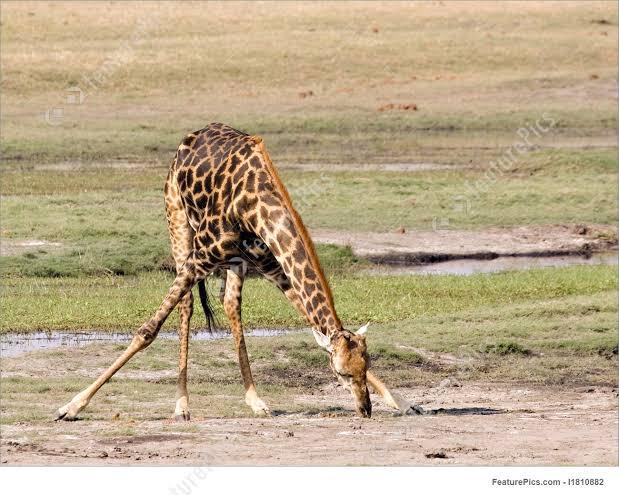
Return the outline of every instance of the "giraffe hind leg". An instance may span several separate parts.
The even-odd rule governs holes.
[[[181,271],[184,263],[192,251],[193,245],[194,231],[189,223],[178,187],[175,182],[174,177],[170,174],[167,184],[165,198],[166,215],[172,251],[177,273]],[[190,420],[189,403],[189,396],[187,386],[187,368],[189,344],[190,322],[193,312],[193,296],[190,290],[181,300],[178,305],[179,319],[179,372],[177,382],[176,401],[174,415],[174,419],[178,421],[186,421]]]

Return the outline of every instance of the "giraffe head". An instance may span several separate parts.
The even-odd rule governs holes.
[[[319,345],[328,351],[330,359],[330,366],[338,380],[344,387],[351,392],[356,403],[357,414],[363,417],[370,417],[372,408],[368,389],[366,375],[370,363],[364,334],[368,328],[366,324],[355,333],[345,330],[337,331],[330,337],[314,330],[314,335]]]

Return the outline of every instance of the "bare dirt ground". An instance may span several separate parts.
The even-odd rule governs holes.
[[[574,224],[562,225],[521,226],[512,228],[486,228],[479,230],[459,230],[441,229],[425,231],[406,231],[399,229],[393,232],[358,232],[324,229],[312,229],[312,236],[315,242],[337,244],[351,247],[356,255],[377,263],[398,264],[415,264],[460,259],[490,259],[502,256],[541,256],[580,255],[616,249],[618,245],[617,227],[612,225],[593,225]],[[35,239],[19,240],[3,239],[0,248],[0,256],[13,256],[41,248],[52,249],[62,247],[61,243]]]
[[[395,416],[376,400],[373,418],[367,421],[355,417],[351,409],[349,395],[339,387],[328,386],[314,395],[290,397],[298,404],[307,402],[308,408],[320,401],[319,411],[311,414],[278,412],[271,418],[240,418],[228,419],[200,417],[198,410],[186,430],[169,430],[178,424],[168,420],[131,421],[134,435],[102,438],[99,433],[118,421],[89,420],[3,426],[0,452],[3,464],[50,464],[215,465],[434,465],[448,464],[469,465],[616,465],[618,460],[617,390],[606,387],[586,388],[536,388],[497,384],[464,383],[460,386],[443,385],[438,387],[400,390],[402,394],[421,403],[429,414],[421,416]]]
[[[543,256],[583,254],[617,248],[617,230],[616,226],[600,225],[543,225],[541,226],[521,226],[513,228],[490,228],[474,231],[453,230],[405,231],[381,233],[349,232],[321,229],[312,230],[312,236],[316,243],[331,243],[350,246],[355,254],[377,263],[410,264],[443,261],[453,259],[490,259],[500,256]]]

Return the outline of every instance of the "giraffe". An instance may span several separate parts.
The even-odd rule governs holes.
[[[382,397],[386,404],[405,413],[417,412],[415,407],[388,389],[370,370],[365,335],[366,325],[354,333],[344,328],[336,312],[332,294],[317,257],[313,243],[285,188],[261,138],[244,133],[220,123],[213,123],[186,136],[179,145],[168,174],[164,189],[166,217],[177,275],[165,298],[155,314],[136,331],[129,346],[94,382],[57,411],[56,419],[73,420],[88,404],[96,392],[134,355],[151,344],[171,311],[177,306],[180,317],[179,340],[179,369],[174,419],[190,420],[187,374],[190,320],[193,312],[192,288],[198,283],[202,303],[210,322],[212,313],[205,296],[204,281],[211,273],[222,277],[221,299],[231,327],[245,391],[245,403],[258,415],[270,415],[270,410],[258,394],[251,372],[241,321],[241,294],[246,274],[242,267],[249,266],[276,285],[310,324],[316,341],[328,354],[330,367],[339,382],[353,395],[357,415],[370,418],[372,409],[368,384]]]

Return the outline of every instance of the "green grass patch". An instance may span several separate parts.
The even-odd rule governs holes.
[[[422,315],[414,319],[379,325],[377,332],[384,341],[396,346],[405,343],[414,347],[437,352],[448,352],[465,357],[483,353],[493,355],[520,355],[529,351],[534,356],[550,353],[561,355],[611,355],[618,341],[616,289],[606,291],[580,292],[526,299],[514,298],[501,304],[491,304],[485,297],[481,296],[486,303],[472,307],[443,313]]]
[[[362,231],[391,231],[400,226],[410,229],[430,229],[437,218],[449,218],[450,227],[460,229],[555,223],[615,223],[617,218],[616,175],[617,156],[614,149],[569,152],[543,151],[524,156],[511,170],[489,181],[485,169],[421,172],[334,171],[322,172],[284,171],[283,176],[298,209],[310,228],[326,228]],[[0,271],[7,276],[30,276],[133,275],[167,265],[170,255],[162,196],[166,168],[117,169],[106,167],[75,170],[12,169],[4,173],[1,186],[2,230],[0,239],[6,252],[0,260]],[[327,271],[347,271],[361,264],[349,249],[333,246],[319,246],[319,253]],[[59,244],[24,250],[12,249],[12,245],[31,238]],[[464,211],[454,210],[454,198],[466,197],[470,207]]]
[[[484,315],[484,307],[498,308],[521,301],[549,300],[560,297],[604,293],[617,289],[617,268],[610,266],[576,266],[572,267],[462,276],[359,276],[351,274],[335,274],[330,278],[340,316],[346,324],[352,326],[367,322],[394,322],[432,315],[439,315],[469,309],[473,320],[493,317]],[[133,277],[55,278],[24,277],[4,280],[0,309],[3,315],[0,331],[31,331],[41,329],[80,329],[89,328],[128,331],[136,328],[150,317],[161,302],[173,279],[171,274],[152,272]],[[252,279],[247,282],[244,292],[243,319],[248,327],[280,326],[291,327],[304,326],[304,322],[280,293],[265,280]],[[218,321],[227,322],[216,297],[212,297]],[[201,311],[197,310],[193,320],[194,328],[203,327]],[[174,328],[178,324],[174,311],[165,327]],[[569,309],[568,315],[555,315],[556,319],[569,318],[573,311],[582,311],[581,307]],[[600,337],[607,334],[596,332]]]
[[[374,344],[369,351],[371,361],[375,366],[377,363],[381,366],[389,366],[393,367],[402,366],[414,366],[423,364],[427,362],[427,360],[417,352],[411,350],[399,348],[393,345],[382,344]]]
[[[521,355],[526,356],[531,354],[530,350],[526,349],[521,345],[515,342],[501,342],[497,344],[490,344],[485,347],[485,352],[497,354],[503,356],[513,354]]]

